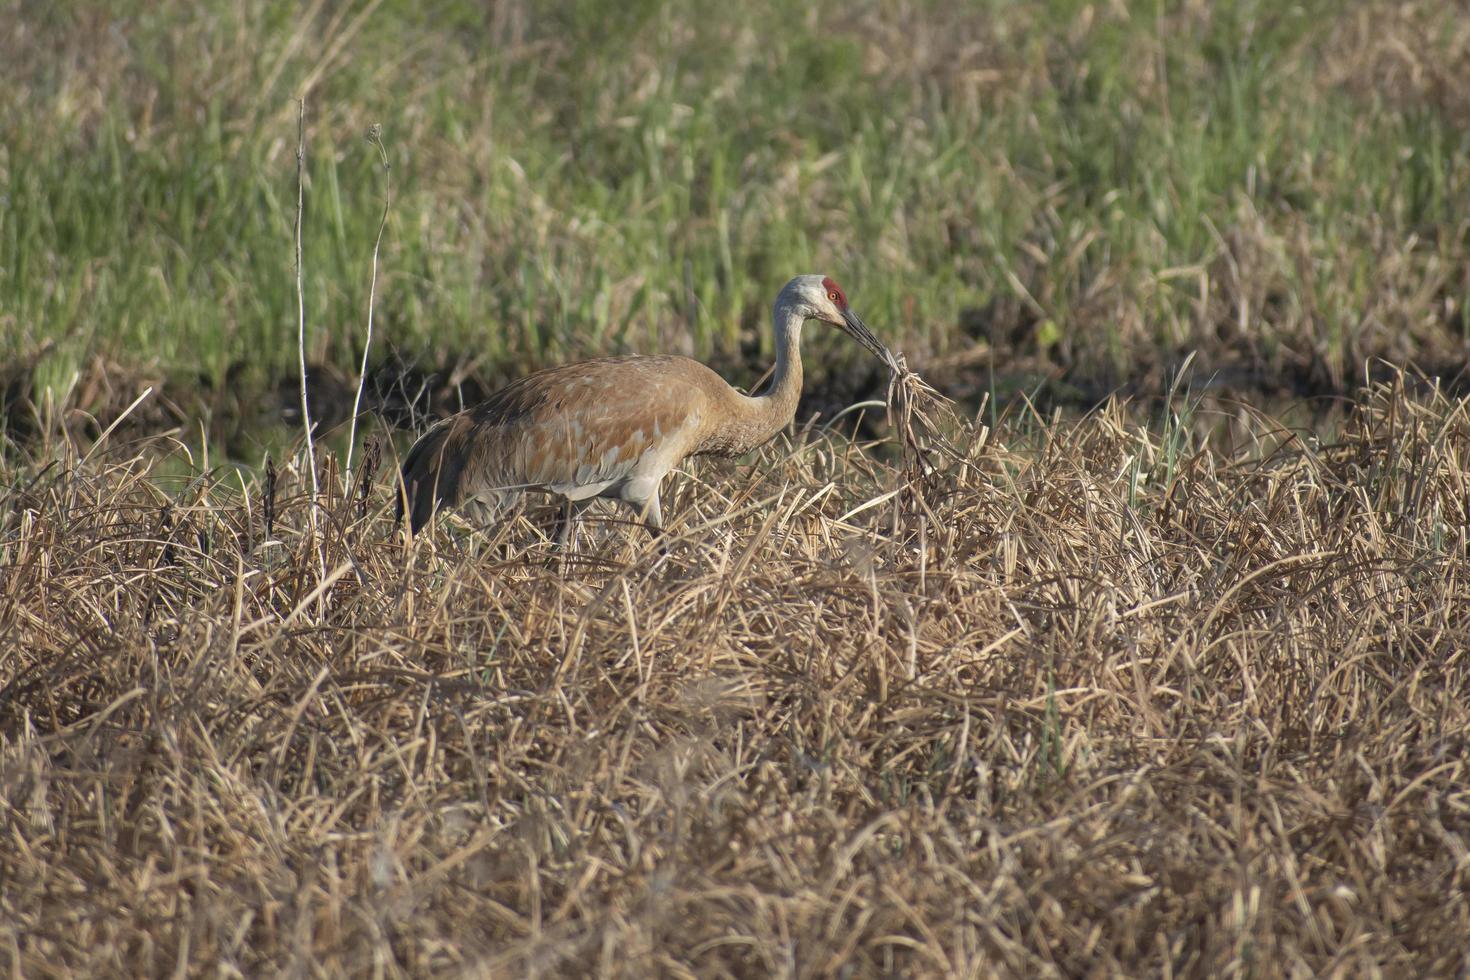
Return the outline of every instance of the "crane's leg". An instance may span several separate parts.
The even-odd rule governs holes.
[[[644,524],[654,541],[659,543],[660,552],[667,552],[666,544],[661,541],[664,533],[658,481],[646,479],[631,481],[617,491],[617,498],[632,510],[637,520]]]
[[[656,491],[648,499],[642,507],[640,516],[651,535],[656,539],[663,535],[663,526],[660,500]]]
[[[553,547],[557,550],[563,550],[574,543],[575,530],[581,514],[590,504],[591,500],[579,500],[575,501],[565,497],[560,514],[552,529]]]
[[[663,555],[668,555],[668,547],[664,532],[659,495],[656,488],[653,493],[639,506],[635,508],[659,551]]]

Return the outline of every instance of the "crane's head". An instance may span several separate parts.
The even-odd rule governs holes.
[[[783,289],[776,305],[790,304],[807,319],[816,319],[837,326],[873,354],[888,363],[892,356],[848,304],[845,294],[839,285],[829,277],[817,275],[803,275],[795,278]]]

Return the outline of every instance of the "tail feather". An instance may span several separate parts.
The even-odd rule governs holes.
[[[463,454],[452,451],[453,422],[445,422],[433,427],[417,440],[405,458],[401,470],[402,481],[394,520],[401,522],[407,508],[411,530],[415,535],[428,523],[438,508],[451,507],[458,503],[464,463]]]

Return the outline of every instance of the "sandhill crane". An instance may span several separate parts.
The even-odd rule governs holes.
[[[564,543],[573,509],[598,496],[623,501],[658,536],[663,528],[658,489],[666,474],[688,456],[706,454],[734,458],[766,442],[793,420],[802,384],[800,332],[810,318],[836,325],[879,358],[892,357],[848,305],[843,291],[831,278],[805,274],[792,279],[779,293],[773,308],[776,360],[772,381],[761,395],[750,397],[736,391],[709,367],[685,357],[667,355],[606,357],[543,370],[508,385],[481,404],[438,422],[416,441],[404,461],[397,519],[407,510],[412,532],[422,530],[437,508],[476,505],[498,509],[528,489],[559,494],[568,500],[559,538]]]

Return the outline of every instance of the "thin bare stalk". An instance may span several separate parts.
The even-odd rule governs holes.
[[[298,194],[295,221],[295,257],[294,266],[298,307],[298,348],[300,393],[307,457],[311,478],[310,527],[314,539],[316,531],[316,508],[319,492],[312,421],[309,406],[305,344],[306,327],[304,301],[302,235],[304,204],[305,132],[305,104],[303,95],[299,101],[297,163],[297,186]]]
[[[389,215],[392,199],[391,166],[381,135],[381,125],[373,124],[366,138],[378,149],[385,177],[384,204],[372,253],[366,337],[351,417],[345,469],[345,484],[351,486],[353,456],[356,440],[356,432],[373,335],[376,283],[381,242]]]

